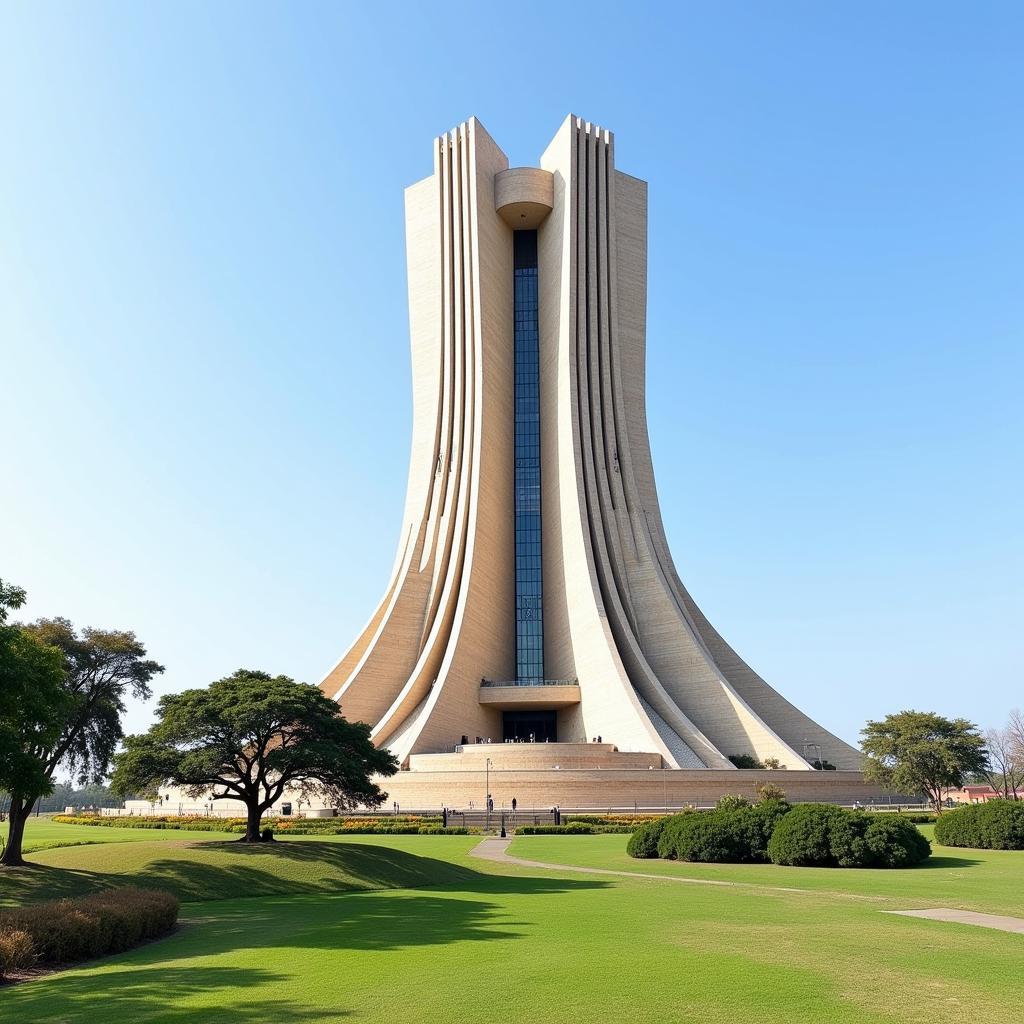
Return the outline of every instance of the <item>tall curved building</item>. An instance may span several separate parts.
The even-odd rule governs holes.
[[[388,789],[419,805],[465,801],[485,760],[499,782],[529,792],[537,804],[555,803],[573,778],[580,785],[563,804],[600,805],[612,785],[645,791],[668,783],[651,768],[670,769],[674,788],[694,783],[737,791],[733,756],[784,764],[790,784],[839,784],[860,787],[860,753],[802,713],[752,670],[709,623],[680,581],[666,540],[653,472],[645,412],[647,185],[616,168],[612,133],[569,115],[535,167],[509,168],[507,158],[475,118],[434,141],[434,173],[405,191],[414,413],[408,489],[397,557],[383,597],[359,636],[321,685],[349,718],[372,723],[374,743],[390,747],[408,771],[387,782]],[[832,763],[837,772],[813,772],[814,761]]]

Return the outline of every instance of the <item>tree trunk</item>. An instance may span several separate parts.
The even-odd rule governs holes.
[[[248,843],[257,843],[261,841],[260,828],[262,813],[262,808],[256,800],[247,804],[247,815],[246,832],[241,841]]]
[[[22,852],[24,829],[31,812],[32,806],[31,801],[26,805],[20,798],[12,796],[9,815],[9,826],[7,844],[0,860],[0,864],[7,866],[20,866],[24,864]]]

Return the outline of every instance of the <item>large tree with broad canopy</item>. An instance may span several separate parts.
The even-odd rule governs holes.
[[[306,799],[317,797],[339,808],[379,805],[386,796],[370,777],[394,774],[398,766],[394,756],[370,743],[370,726],[345,720],[337,704],[315,686],[299,683],[288,677],[254,670],[240,670],[201,689],[192,689],[160,698],[156,722],[147,733],[127,737],[124,751],[117,756],[111,786],[117,792],[154,792],[161,784],[180,787],[193,798],[239,800],[247,809],[247,829],[242,841],[259,842],[261,817],[288,791]]]

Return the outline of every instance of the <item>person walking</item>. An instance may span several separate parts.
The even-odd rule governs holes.
[[[517,807],[517,798],[513,797],[511,802],[511,806],[513,813],[516,811]]]

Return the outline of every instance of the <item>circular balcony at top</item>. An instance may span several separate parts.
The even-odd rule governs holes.
[[[495,209],[507,224],[515,230],[535,230],[551,211],[553,204],[553,174],[537,167],[508,168],[495,176]]]

